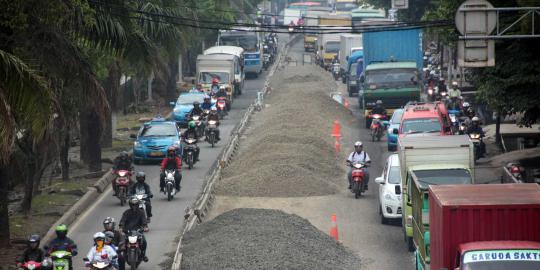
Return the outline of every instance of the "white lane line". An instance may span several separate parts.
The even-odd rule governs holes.
[[[75,222],[71,225],[69,230],[70,232],[74,232],[79,225],[81,221],[85,220],[87,215],[91,212],[98,206],[101,204],[101,203],[107,196],[112,190],[111,185],[109,185],[106,190],[106,191],[99,195],[98,199],[88,208],[80,215],[77,217]]]

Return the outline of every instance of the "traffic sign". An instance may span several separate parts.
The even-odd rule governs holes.
[[[392,10],[393,9],[408,9],[408,0],[392,0],[391,3]]]
[[[497,18],[496,10],[494,9],[492,4],[484,0],[468,0],[461,4],[456,13],[455,20],[456,27],[461,34],[466,36],[473,35],[485,36],[490,34],[495,29]]]

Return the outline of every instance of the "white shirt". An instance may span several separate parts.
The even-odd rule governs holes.
[[[97,252],[96,248],[95,244],[89,251],[87,255],[87,259],[91,262],[108,262],[115,265],[115,261],[112,259],[117,255],[116,251],[112,247],[108,245],[104,245],[100,252]],[[108,254],[107,255],[106,259],[102,258],[103,253],[104,254]]]
[[[353,163],[359,162],[364,163],[371,161],[369,155],[364,151],[360,151],[362,152],[358,153],[355,151],[354,151],[349,155],[348,160],[349,161]]]

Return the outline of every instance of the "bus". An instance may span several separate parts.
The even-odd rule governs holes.
[[[358,27],[368,21],[374,21],[385,20],[386,18],[385,10],[383,9],[376,9],[372,7],[360,7],[362,8],[358,8],[351,11],[352,19],[352,23],[353,29]]]
[[[336,0],[335,5],[334,7],[337,14],[345,14],[350,15],[352,10],[358,8],[358,3],[357,5],[356,0]]]
[[[262,71],[263,65],[262,61],[263,51],[262,53],[263,48],[262,44],[263,40],[262,33],[253,31],[249,28],[242,28],[244,29],[229,30],[220,32],[218,39],[218,46],[236,46],[244,49],[244,70],[245,74],[253,74],[256,78]]]

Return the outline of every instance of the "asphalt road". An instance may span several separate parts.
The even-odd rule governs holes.
[[[147,182],[151,187],[154,196],[152,200],[153,216],[149,225],[150,231],[145,234],[148,242],[147,255],[149,259],[149,263],[142,263],[139,269],[160,269],[159,264],[167,260],[172,260],[176,246],[175,239],[180,231],[183,223],[185,209],[193,203],[203,188],[203,180],[216,160],[224,145],[228,142],[232,130],[242,117],[245,110],[254,100],[257,92],[262,89],[267,72],[263,72],[257,79],[248,79],[245,83],[243,94],[234,100],[232,109],[220,126],[221,140],[213,149],[208,143],[202,142],[198,145],[201,149],[199,162],[195,164],[192,170],[183,169],[182,189],[180,193],[176,195],[172,201],[168,202],[165,195],[159,192],[159,164],[135,165],[136,171],[144,171],[147,176]],[[103,230],[102,221],[109,216],[115,218],[118,224],[122,214],[128,207],[121,207],[118,199],[112,195],[110,186],[97,200],[92,208],[88,209],[70,228],[69,235],[79,246],[79,255],[74,258],[74,269],[83,269],[83,259],[93,243],[92,238],[93,233]]]

